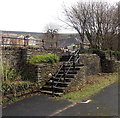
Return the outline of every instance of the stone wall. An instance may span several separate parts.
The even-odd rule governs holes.
[[[6,62],[8,61],[14,68],[15,66],[17,70],[21,72],[21,75],[24,80],[37,81],[39,81],[42,85],[48,79],[50,78],[48,77],[49,73],[50,73],[54,74],[57,70],[59,67],[61,63],[55,64],[46,64],[32,65],[27,63],[27,59],[28,60],[30,56],[35,55],[40,55],[48,53],[58,54],[56,55],[61,56],[67,54],[65,53],[64,53],[60,50],[56,49],[52,50],[48,50],[37,48],[27,48],[17,47],[9,48],[11,47],[7,47],[2,49],[2,57],[4,62]],[[100,72],[100,60],[98,56],[94,54],[80,54],[80,63],[83,63],[86,67],[86,75],[96,74],[96,73]]]
[[[45,49],[41,48],[43,49],[37,48],[27,48],[27,58],[28,58],[33,55],[41,55],[49,53],[55,54],[59,56],[61,56],[65,54],[66,53],[62,53],[64,52],[59,49]]]
[[[120,61],[115,61],[114,71],[116,72],[120,72]]]
[[[119,65],[120,61],[117,61],[117,57],[114,56],[116,55],[111,55],[110,53],[106,53],[101,51],[94,51],[93,53],[98,55],[100,59],[101,71],[101,72],[105,73],[109,73],[118,72],[118,69],[120,65],[120,63]]]
[[[117,56],[115,55],[110,54],[112,55],[108,54],[110,53],[105,53],[105,58],[102,59],[101,57],[102,72],[112,73],[113,72],[118,72],[118,68],[120,67],[120,61],[117,61]]]
[[[110,53],[105,53],[105,58],[108,60],[117,60],[117,56]]]
[[[82,67],[80,67],[80,69],[75,76],[75,78],[73,78],[71,82],[67,88],[65,89],[65,93],[79,90],[82,88],[82,84],[83,86],[86,81],[86,73],[87,67],[85,66]]]
[[[111,60],[105,59],[104,60],[103,59],[101,64],[102,68],[102,72],[109,73],[118,72],[118,70],[120,66],[120,61]]]
[[[96,54],[80,54],[80,63],[84,64],[87,68],[86,69],[86,75],[90,75],[99,73],[100,71],[101,73],[100,59]]]
[[[42,87],[42,85],[44,85],[47,80],[49,80],[52,75],[55,74],[55,73],[58,69],[60,65],[60,63],[57,63],[53,64],[41,64],[29,65],[27,66],[27,70],[28,76],[27,76],[29,79],[30,81],[32,78],[32,81],[36,81],[40,83]]]
[[[48,53],[58,54],[56,55],[61,56],[65,54],[67,54],[57,49],[52,50],[48,50],[36,48],[4,48],[2,52],[2,57],[4,62],[6,62],[7,59],[11,65],[20,69],[23,79],[28,80],[34,82],[36,82],[36,80],[39,84],[39,88],[41,88],[50,77],[49,75],[51,74],[51,75],[55,74],[55,73],[58,69],[61,64],[61,62],[60,62],[56,64],[37,64],[31,65],[33,64],[28,64],[27,61],[28,60],[30,56],[35,55],[40,55]],[[86,82],[86,76],[89,75],[96,74],[100,72],[101,72],[100,57],[95,54],[80,54],[80,63],[84,64],[84,66],[80,68],[80,69],[73,80],[72,81],[68,88],[64,91],[67,92],[81,89],[82,85]],[[118,65],[116,62],[115,65]]]
[[[4,62],[9,61],[10,64],[15,66],[16,65],[19,63],[24,62],[22,61],[26,62],[29,57],[33,55],[41,55],[49,53],[56,54],[59,56],[62,56],[64,54],[61,50],[57,49],[53,49],[52,51],[52,49],[48,49],[47,51],[47,49],[39,48],[25,47],[27,48],[21,47],[3,47],[2,50],[2,58]]]
[[[85,82],[86,84],[86,76],[99,73],[100,71],[101,73],[100,58],[95,54],[80,54],[80,60],[79,62],[83,64],[84,64],[84,66],[80,68],[80,69],[77,73],[75,77],[65,91],[65,93],[67,92],[79,90],[82,88],[82,84],[83,86]]]
[[[2,50],[2,61],[5,63],[9,63],[11,66],[16,67],[21,66],[25,61],[26,63],[27,55],[27,50],[25,48],[17,47],[16,48],[12,47],[3,47]]]
[[[64,53],[60,50],[56,49],[52,50],[53,49],[49,50],[44,49],[40,48],[36,48],[24,47],[2,47],[2,58],[3,64],[8,64],[13,68],[14,68],[19,72],[21,73],[22,79],[26,80],[30,80],[32,79],[34,81],[38,80],[38,78],[37,74],[39,73],[38,70],[39,67],[35,65],[28,64],[27,61],[32,55],[40,55],[50,53],[55,54],[59,56],[62,56]],[[45,71],[47,71],[49,67],[50,65],[49,66],[43,65],[45,66],[41,66],[41,70],[43,70],[45,67],[47,70]]]

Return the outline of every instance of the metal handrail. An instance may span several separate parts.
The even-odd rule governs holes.
[[[54,87],[56,87],[58,83],[57,82],[54,86],[54,80],[62,68],[63,68],[64,64],[64,62],[60,67],[56,74],[55,75],[54,77],[53,75],[52,86],[52,90],[53,88],[52,94],[54,94]],[[65,66],[67,66],[70,62],[74,55],[74,59],[79,52],[81,50],[79,49],[72,55],[71,56],[67,62],[66,62]],[[67,74],[69,71],[72,65],[70,65],[70,66],[65,74]],[[63,76],[63,74],[62,74],[59,79],[58,82],[60,81]],[[76,60],[75,64],[77,62]],[[77,58],[77,60],[78,60],[78,59]]]
[[[71,64],[69,68],[66,73],[67,74],[68,73],[70,69],[73,65]],[[72,57],[77,55],[79,53],[80,49],[79,49],[74,56],[73,54]],[[74,63],[78,63],[77,62],[79,58],[78,58],[76,62]],[[71,59],[72,59],[72,58],[71,57]]]
[[[54,78],[56,78],[56,77],[62,68],[64,64],[64,62],[60,67],[56,74],[55,74]],[[72,60],[73,54],[68,61],[67,63],[70,62],[71,58]]]

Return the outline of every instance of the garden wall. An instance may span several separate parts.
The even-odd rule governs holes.
[[[77,73],[75,77],[76,78],[73,78],[71,82],[67,88],[65,89],[65,93],[75,91],[80,90],[85,83],[86,81],[86,73],[87,67],[85,66],[81,67],[80,68],[80,69]]]
[[[25,47],[27,48],[23,47],[2,47],[2,56],[3,62],[9,61],[10,64],[14,66],[18,66],[19,62],[21,64],[23,62],[27,63],[26,62],[27,60],[30,56],[35,55],[40,55],[44,54],[49,53],[57,54],[59,56],[63,55],[63,52],[61,50],[57,49],[50,49],[46,50],[48,49],[39,48]]]
[[[48,50],[37,48],[32,48],[14,47],[2,47],[1,50],[1,55],[3,63],[4,61],[3,65],[7,64],[8,63],[11,67],[16,69],[20,74],[23,80],[27,80],[25,81],[20,81],[13,83],[12,82],[4,84],[3,82],[2,87],[2,93],[6,100],[10,98],[27,94],[34,92],[39,90],[42,86],[49,78],[50,73],[52,74],[56,72],[60,64],[61,63],[53,64],[35,64],[37,65],[28,64],[27,61],[31,55],[40,55],[48,53],[58,54],[56,55],[61,56],[64,54],[62,51],[56,49],[52,50]],[[33,83],[36,82],[38,83]],[[6,97],[7,96],[9,97]]]
[[[49,53],[57,54],[59,56],[63,54],[63,52],[61,50],[57,49],[50,49],[46,50],[48,49],[39,48],[25,47],[27,48],[23,47],[3,47],[1,48],[2,52],[1,51],[2,55],[2,58],[5,63],[7,59],[7,61],[8,61],[15,66],[18,62],[20,62],[25,61],[25,63],[27,59],[32,55],[40,55],[44,54]]]
[[[4,64],[9,63],[12,67],[16,67],[22,65],[20,64],[24,64],[22,63],[25,62],[27,58],[27,54],[25,53],[27,53],[25,48],[20,48],[16,47],[18,48],[10,47],[2,47],[2,62],[3,60]]]
[[[37,82],[41,84],[41,86],[48,80],[49,80],[52,75],[55,74],[55,73],[58,69],[60,65],[60,63],[50,64],[46,64],[48,63],[44,64],[39,64],[29,65],[25,68],[27,68],[26,74],[27,72],[26,76],[27,74],[27,77],[25,77],[34,82]]]
[[[4,47],[6,48],[2,48],[2,58],[4,63],[6,63],[8,61],[12,67],[14,67],[19,71],[21,72],[22,79],[24,80],[36,82],[36,81],[40,83],[42,87],[42,85],[50,78],[48,76],[50,73],[53,74],[57,71],[61,63],[53,64],[40,64],[32,65],[27,63],[27,61],[31,55],[40,55],[48,53],[58,54],[56,55],[60,56],[64,55],[67,53],[63,53],[61,50],[55,49],[48,50],[37,48],[31,48],[13,47]],[[100,60],[98,56],[94,54],[80,54],[80,63],[83,63],[86,68],[85,74],[88,75],[95,74],[100,72]]]
[[[101,73],[101,69],[100,60],[99,56],[98,56],[95,54],[80,54],[80,63],[84,64],[87,68],[86,69],[86,75],[90,75],[99,73],[100,71]]]
[[[84,64],[84,66],[80,68],[80,69],[77,73],[77,74],[73,80],[72,80],[70,84],[65,91],[65,93],[68,92],[73,91],[80,90],[84,84],[85,84],[87,80],[86,81],[86,76],[96,74],[100,72],[101,72],[100,59],[96,54],[80,54],[80,60],[79,62],[83,64]]]
[[[5,101],[12,98],[13,97],[17,97],[22,96],[27,94],[31,94],[35,92],[40,92],[40,88],[42,88],[42,87],[49,78],[50,80],[50,73],[53,74],[58,70],[59,64],[60,63],[56,64],[41,64],[33,65],[29,65],[25,68],[23,69],[25,69],[25,73],[22,74],[26,74],[23,76],[26,77],[28,80],[29,81],[25,80],[27,81],[22,81],[14,82],[14,81],[9,83],[3,84],[2,87],[3,88],[2,91],[3,96],[4,100]],[[37,83],[33,83],[35,82],[37,81]]]

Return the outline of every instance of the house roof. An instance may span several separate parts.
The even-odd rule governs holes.
[[[74,36],[63,39],[58,41],[58,45],[59,47],[63,47],[68,46],[74,44],[80,44],[82,42],[80,36],[78,35],[76,36]],[[86,36],[84,40],[85,43],[89,43],[88,39],[87,38]]]

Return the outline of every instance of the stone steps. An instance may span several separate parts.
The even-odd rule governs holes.
[[[54,86],[54,90],[56,92],[64,92],[65,87],[58,86]],[[43,91],[44,90],[52,91],[53,89],[51,86],[47,86],[47,85],[43,87]]]
[[[57,83],[57,86],[62,87],[67,87],[68,86],[70,82],[65,82],[61,81],[63,82],[59,81],[54,81],[54,87]],[[46,85],[52,86],[50,85],[52,85],[52,81],[48,81],[47,83],[46,81]]]
[[[65,55],[66,56],[62,56],[61,60],[66,62],[65,65],[66,66],[61,68],[61,69],[57,74],[57,76],[56,74],[53,82],[53,78],[50,78],[50,80],[46,82],[46,84],[42,87],[41,92],[42,93],[46,94],[50,94],[54,95],[53,94],[57,96],[59,96],[63,94],[65,90],[69,85],[73,79],[74,79],[76,74],[77,74],[77,71],[79,71],[82,65],[83,66],[85,65],[81,64],[76,64],[74,68],[72,65],[72,61],[69,65],[68,62],[68,61],[70,57],[70,54],[69,56]],[[65,74],[65,81],[64,78],[64,71],[68,72]],[[54,94],[53,92],[54,89]]]

